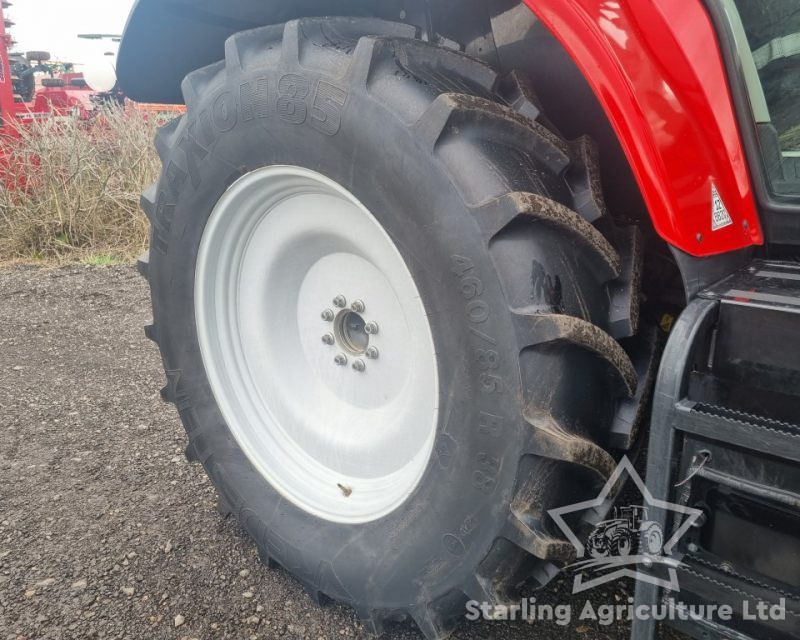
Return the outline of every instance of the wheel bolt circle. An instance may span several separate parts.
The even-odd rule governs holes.
[[[333,345],[335,341],[335,338],[333,334],[328,333],[328,334],[323,335],[322,340],[323,343],[327,345]]]
[[[362,360],[358,359],[353,362],[352,367],[355,371],[360,372],[366,371],[365,370],[366,366],[364,362]]]
[[[339,308],[343,308],[347,305],[346,298],[342,295],[338,295],[334,298],[333,302],[334,306],[338,307]]]
[[[364,329],[368,335],[374,335],[379,333],[379,327],[377,323],[372,320],[365,325]]]
[[[363,313],[365,310],[365,306],[364,302],[360,300],[356,300],[351,304],[351,308],[353,312],[359,313]]]
[[[321,318],[326,321],[330,321],[329,322],[333,320],[335,316],[334,312],[330,309],[325,309],[321,314]]]
[[[346,355],[342,353],[340,353],[335,356],[334,361],[337,365],[341,366],[345,366],[346,365],[348,360]]]
[[[373,360],[378,358],[379,356],[379,352],[377,348],[373,346],[369,346],[371,347],[368,347],[365,353],[366,357]]]

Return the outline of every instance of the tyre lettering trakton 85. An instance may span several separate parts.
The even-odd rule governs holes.
[[[791,0],[645,0],[618,6],[596,0],[374,2],[138,0],[123,40],[117,71],[128,94],[141,100],[184,102],[187,112],[159,130],[155,143],[164,168],[140,202],[151,224],[150,250],[138,264],[152,291],[153,323],[145,332],[159,347],[168,382],[162,397],[176,406],[188,434],[187,458],[202,464],[219,492],[221,513],[237,517],[267,563],[288,569],[317,602],[329,597],[353,607],[368,631],[380,635],[384,622],[410,618],[429,640],[447,637],[463,618],[467,601],[506,606],[570,567],[647,560],[678,552],[686,572],[685,588],[701,600],[746,593],[737,575],[765,601],[790,592],[793,565],[770,556],[797,557],[800,514],[786,496],[797,496],[798,328],[797,266],[790,260],[800,242],[799,115],[791,91],[800,22]],[[638,456],[649,433],[648,499],[610,513],[620,487],[618,465]],[[661,507],[671,499],[704,514],[682,544],[663,539],[679,527]],[[733,623],[736,637],[800,637],[791,621],[768,628]],[[769,540],[770,551],[754,551],[715,533],[732,526]],[[659,602],[658,581],[638,585],[638,603]],[[653,622],[633,625],[636,640],[654,637]],[[698,635],[711,629],[695,619],[683,629]]]

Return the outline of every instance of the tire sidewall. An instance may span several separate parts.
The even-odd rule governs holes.
[[[517,342],[503,292],[478,226],[431,149],[362,87],[343,86],[340,78],[324,77],[299,67],[219,74],[216,84],[176,127],[158,193],[150,273],[156,327],[172,393],[195,450],[221,494],[262,549],[306,583],[341,601],[398,609],[458,588],[489,550],[506,520],[521,452],[521,402]],[[408,500],[388,516],[361,526],[325,522],[299,509],[283,497],[254,469],[235,441],[218,408],[205,375],[196,332],[193,297],[195,264],[204,227],[218,199],[239,176],[269,165],[296,165],[317,171],[345,187],[374,214],[396,245],[412,274],[428,314],[436,351],[440,386],[439,419],[434,450],[424,476]],[[278,87],[287,74],[304,78],[310,88],[304,120],[281,118],[278,103],[271,93],[259,115],[242,110],[241,87],[265,79],[269,87]],[[346,94],[337,130],[314,125],[314,103],[322,83],[341,87]],[[496,354],[497,365],[486,363]]]

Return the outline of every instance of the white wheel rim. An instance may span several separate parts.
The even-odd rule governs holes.
[[[346,189],[316,172],[293,166],[273,166],[250,172],[230,187],[215,206],[204,230],[196,265],[195,310],[200,350],[214,397],[234,437],[255,468],[286,498],[306,511],[327,520],[352,523],[372,521],[394,511],[415,489],[430,459],[438,420],[438,385],[436,359],[427,314],[412,276],[396,246],[373,215]],[[368,335],[360,323],[376,323]],[[345,365],[335,363],[339,354],[348,358]]]

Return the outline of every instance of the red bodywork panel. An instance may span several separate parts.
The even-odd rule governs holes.
[[[0,123],[4,123],[12,121],[13,117],[13,85],[11,77],[10,66],[7,52],[12,40],[6,33],[2,6],[0,6],[0,119]]]
[[[764,241],[758,217],[746,159],[714,26],[700,0],[523,0],[560,41],[583,72],[605,110],[629,160],[656,229],[666,241],[693,256],[707,256],[744,248]],[[712,183],[716,187],[734,223],[712,231]]]
[[[64,82],[65,86],[52,88],[37,87],[34,99],[31,103],[18,103],[14,101],[13,89],[8,52],[13,43],[12,37],[6,33],[3,6],[0,6],[0,174],[4,175],[8,159],[3,144],[12,143],[19,135],[19,127],[29,124],[36,119],[55,117],[77,118],[88,121],[94,108],[91,100],[92,92],[88,87],[74,87],[69,84],[72,79],[83,79],[83,73],[64,73],[59,76]]]

